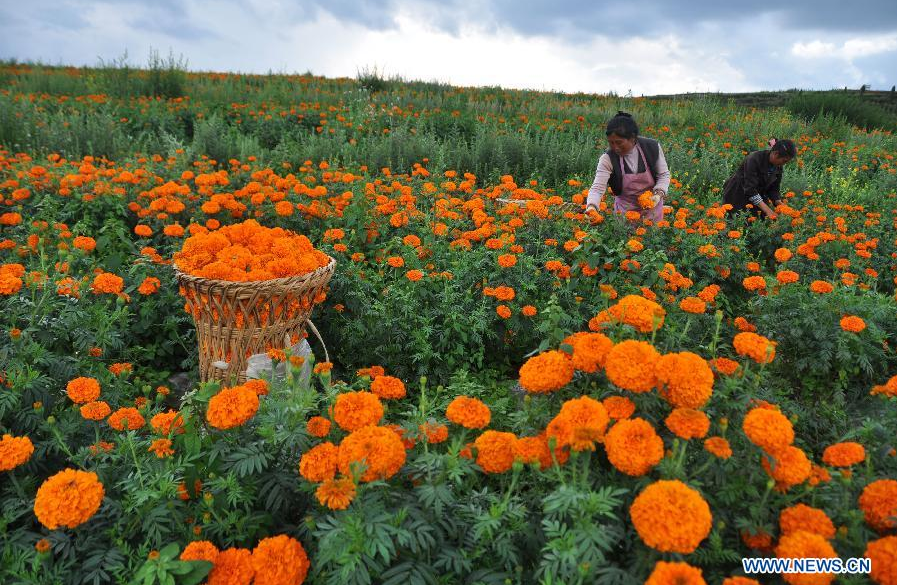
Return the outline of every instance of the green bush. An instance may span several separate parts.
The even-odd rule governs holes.
[[[881,107],[857,97],[835,92],[799,92],[788,100],[786,107],[792,112],[811,122],[827,119],[841,119],[855,126],[869,130],[876,129],[897,130],[897,117]]]

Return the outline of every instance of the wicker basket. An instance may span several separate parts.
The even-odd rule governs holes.
[[[556,209],[563,213],[584,213],[584,206],[571,202],[566,202],[556,205],[547,205],[543,200],[542,202],[548,209],[552,210]],[[497,198],[496,202],[506,205],[515,204],[524,207],[526,207],[531,199],[517,199]]]
[[[303,336],[316,299],[326,288],[334,272],[336,261],[331,257],[327,265],[305,275],[254,282],[235,282],[202,278],[183,273],[174,267],[179,289],[196,324],[201,382],[218,380],[228,383],[246,381],[247,358],[252,355],[287,347],[292,338]]]

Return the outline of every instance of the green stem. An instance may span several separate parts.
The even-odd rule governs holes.
[[[9,470],[9,477],[21,499],[27,501],[29,499],[24,490],[20,484],[15,476],[14,470]]]
[[[51,427],[51,431],[57,443],[65,454],[72,460],[76,459],[74,455],[65,442],[58,429],[55,424]]]
[[[144,484],[141,469],[137,458],[135,449],[133,443],[131,432],[127,432],[126,435],[127,443],[134,462],[138,477],[138,478],[142,488]]]
[[[581,483],[583,490],[590,490],[590,467],[591,451],[587,450],[582,458],[582,468]]]

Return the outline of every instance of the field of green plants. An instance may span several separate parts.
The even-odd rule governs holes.
[[[783,108],[753,109],[710,98],[659,99],[465,88],[360,75],[355,79],[183,72],[178,63],[157,61],[150,69],[45,67],[0,63],[0,583],[17,584],[273,585],[278,584],[628,584],[897,583],[897,138],[888,130],[863,130],[832,114],[803,118]],[[303,264],[317,256],[271,227],[291,231],[335,260],[335,273],[310,315],[330,354],[310,335],[311,357],[272,347],[268,355],[284,374],[241,383],[200,382],[194,303],[177,284],[174,265],[217,260],[230,276]],[[605,142],[604,125],[619,109],[633,113],[643,134],[661,141],[673,178],[663,222],[632,226],[606,210],[589,218],[581,210]],[[764,147],[769,137],[794,139],[799,157],[784,170],[784,205],[773,222],[728,217],[721,205],[721,186],[747,153]],[[869,557],[870,575],[744,575],[743,557]]]

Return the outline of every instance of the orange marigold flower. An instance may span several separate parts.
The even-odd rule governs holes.
[[[782,536],[783,535],[802,530],[818,534],[827,540],[834,538],[836,533],[835,526],[823,510],[812,507],[799,503],[782,510],[779,516],[779,523]]]
[[[760,276],[750,276],[743,279],[743,286],[746,290],[750,291],[765,290],[766,286],[766,282],[764,277]]]
[[[397,268],[404,266],[405,262],[401,256],[392,256],[387,259],[387,263],[392,267]]]
[[[521,308],[521,314],[526,317],[531,317],[536,315],[538,311],[535,306],[530,305],[526,305]]]
[[[810,290],[814,293],[820,294],[824,294],[831,293],[835,288],[829,283],[824,281],[816,280],[810,284]]]
[[[132,364],[128,363],[112,363],[107,369],[114,375],[118,376],[132,371]]]
[[[480,435],[474,442],[477,452],[476,463],[487,473],[504,473],[510,469],[515,459],[515,444],[518,438],[512,433],[487,430]]]
[[[730,376],[734,374],[738,370],[739,366],[738,362],[728,358],[721,357],[714,359],[712,363],[716,370],[722,374]]]
[[[666,426],[677,436],[683,439],[702,438],[706,436],[710,426],[710,421],[706,414],[701,411],[690,408],[676,408],[669,414],[665,420]]]
[[[430,444],[437,444],[446,441],[448,437],[448,426],[441,424],[428,423],[419,425],[419,431],[421,435],[426,437],[427,442]]]
[[[807,482],[814,487],[820,483],[825,483],[830,481],[831,477],[827,469],[823,467],[812,463],[810,477]]]
[[[682,352],[663,355],[656,361],[655,372],[660,395],[671,404],[676,407],[685,408],[700,408],[710,399],[713,390],[714,376],[706,360],[696,354],[689,352]]]
[[[679,306],[684,312],[695,314],[703,314],[706,310],[706,303],[698,297],[692,297],[685,297],[680,303]]]
[[[96,379],[88,377],[79,377],[68,382],[66,388],[69,398],[74,402],[80,404],[96,401],[100,394],[100,384]]]
[[[167,436],[171,434],[183,434],[185,431],[184,426],[185,422],[182,416],[179,412],[169,409],[167,412],[155,414],[150,420],[150,424],[155,433],[163,436]]]
[[[771,535],[762,529],[758,529],[757,531],[750,531],[744,528],[740,533],[741,540],[748,548],[765,552],[771,552],[773,549],[773,539]]]
[[[300,475],[308,481],[313,483],[317,483],[331,479],[335,476],[338,464],[338,448],[332,442],[324,442],[314,447],[302,455],[299,466]]]
[[[611,396],[604,399],[602,402],[610,418],[616,420],[629,418],[635,412],[636,406],[634,402],[628,398],[623,396]]]
[[[866,457],[866,453],[863,445],[855,442],[843,442],[828,446],[824,451],[823,456],[823,462],[832,467],[849,467],[856,464],[862,463]]]
[[[649,485],[636,497],[630,508],[630,515],[632,522],[642,541],[648,546],[661,552],[692,553],[709,534],[712,527],[712,517],[709,506],[699,492],[678,480],[660,480]]]
[[[16,437],[5,433],[0,441],[0,472],[9,471],[27,462],[30,458],[34,451],[34,447],[30,438],[26,436]]]
[[[871,395],[875,395],[880,394],[886,396],[897,396],[897,374],[888,380],[884,385],[875,385],[870,392]]]
[[[563,352],[555,350],[550,350],[529,358],[519,370],[520,384],[523,389],[531,393],[549,393],[561,389],[572,380],[574,372],[574,366],[570,356]]]
[[[73,247],[81,250],[87,252],[93,251],[96,247],[96,242],[93,238],[85,236],[76,236],[72,242]]]
[[[148,452],[152,452],[159,458],[164,458],[173,455],[175,451],[172,447],[172,440],[165,438],[161,438],[153,441],[151,445],[147,450]]]
[[[866,523],[880,533],[894,529],[897,525],[897,480],[889,479],[879,479],[868,484],[863,490],[859,498],[859,507],[863,512]]]
[[[509,319],[512,315],[512,311],[508,306],[501,304],[496,307],[496,313],[500,318],[505,319]]]
[[[791,422],[787,417],[777,410],[760,407],[756,407],[747,413],[744,419],[742,428],[750,441],[767,452],[776,452],[791,445],[794,440],[794,430]]]
[[[206,413],[206,418],[210,425],[217,429],[224,430],[243,425],[255,415],[259,407],[259,398],[254,390],[241,385],[229,388],[224,388],[209,400]]]
[[[158,291],[161,285],[161,281],[155,277],[147,277],[139,286],[137,290],[139,294],[146,295],[150,295]]]
[[[404,384],[401,379],[390,376],[382,375],[375,378],[371,384],[371,391],[381,399],[399,399],[406,397],[406,389]]]
[[[659,304],[642,296],[634,295],[627,295],[606,310],[601,312],[589,322],[589,330],[598,331],[603,328],[605,323],[622,323],[633,327],[644,334],[660,328],[663,324],[667,312]]]
[[[410,270],[405,274],[406,278],[412,282],[416,282],[421,280],[425,274],[419,270]]]
[[[775,357],[775,351],[777,342],[772,341],[765,337],[751,332],[743,332],[736,335],[733,340],[733,346],[739,355],[749,357],[756,362],[761,364],[770,363]]]
[[[153,231],[151,227],[147,225],[143,224],[139,224],[135,226],[134,231],[135,234],[142,237],[148,237],[152,235]]]
[[[799,280],[799,274],[793,271],[788,270],[784,270],[778,272],[776,277],[778,282],[782,284],[788,284],[796,282]]]
[[[656,566],[643,585],[706,585],[701,569],[690,565],[684,562],[672,562],[659,561],[654,565]]]
[[[781,537],[775,550],[777,558],[837,558],[838,554],[825,538],[817,534],[799,530]],[[787,583],[794,585],[821,585],[831,583],[836,575],[829,573],[808,574],[788,573],[782,575],[782,579]]]
[[[774,256],[777,262],[782,263],[788,261],[794,255],[789,249],[785,248],[779,248],[775,250]]]
[[[142,428],[145,423],[145,419],[136,408],[130,407],[124,407],[118,409],[108,417],[107,422],[112,428],[119,431],[132,430],[136,430]]]
[[[637,393],[648,392],[656,386],[657,380],[655,372],[655,366],[661,356],[651,344],[647,342],[634,340],[625,340],[612,348],[608,353],[605,364],[605,372],[609,380],[618,387]]]
[[[566,338],[562,343],[571,346],[573,350],[572,357],[572,366],[577,370],[588,373],[593,373],[604,367],[608,353],[613,346],[613,341],[602,333],[578,332]]]
[[[99,421],[104,419],[111,413],[111,407],[104,401],[95,401],[84,404],[80,408],[80,412],[83,418],[87,420]]]
[[[515,460],[518,460],[525,464],[538,464],[542,470],[546,469],[552,465],[552,460],[548,442],[544,434],[540,434],[539,436],[518,438],[514,445],[515,451]]]
[[[207,577],[206,585],[250,585],[255,575],[255,571],[253,567],[251,550],[239,548],[229,548],[220,552],[216,557],[213,567]]]
[[[763,454],[761,461],[762,465],[767,474],[775,480],[779,489],[786,490],[802,483],[808,479],[812,470],[811,463],[804,452],[798,448],[790,445],[776,451],[772,454]]]
[[[610,418],[602,403],[587,396],[582,396],[567,401],[563,404],[560,411],[548,425],[546,429],[546,436],[549,440],[554,439],[556,447],[570,447],[572,451],[595,450],[594,443],[602,440]]]
[[[388,479],[397,473],[405,463],[406,457],[405,447],[397,434],[387,427],[366,426],[349,434],[342,442],[339,447],[338,462],[339,470],[343,475],[351,476],[353,467],[360,465],[364,466],[364,471],[359,481],[366,482],[381,479]]]
[[[729,443],[725,438],[716,436],[705,439],[704,444],[704,449],[716,457],[723,460],[728,459],[732,456],[733,453]]]
[[[343,430],[353,431],[365,426],[376,425],[384,415],[383,407],[377,395],[371,392],[360,391],[338,394],[333,409],[333,419]]]
[[[869,542],[863,556],[871,560],[871,570],[870,575],[874,582],[881,585],[892,585],[897,584],[897,536],[889,536]]]
[[[183,561],[199,560],[214,563],[220,551],[214,544],[208,541],[203,540],[199,541],[193,541],[186,545],[179,558]]]
[[[95,276],[90,289],[96,294],[120,294],[123,288],[124,282],[122,278],[114,274],[105,272],[102,272]]]
[[[331,422],[329,419],[319,416],[313,416],[307,423],[306,427],[309,434],[316,437],[321,438],[325,437],[329,434],[331,427]]]
[[[650,423],[640,418],[618,420],[605,435],[604,444],[608,459],[616,469],[630,476],[640,476],[646,474],[664,457],[664,443]]]
[[[761,585],[757,580],[745,577],[737,576],[729,577],[723,580],[722,585]]]
[[[840,323],[840,327],[845,331],[854,333],[858,333],[862,331],[866,328],[866,323],[862,318],[855,316],[849,315],[841,318]]]
[[[36,542],[34,547],[36,551],[41,554],[46,553],[51,549],[51,544],[49,540],[44,537]]]
[[[734,319],[734,324],[739,331],[746,332],[756,332],[756,327],[751,324],[743,317],[739,316]]]
[[[325,480],[316,490],[315,495],[320,504],[332,510],[340,510],[347,509],[353,500],[356,494],[356,486],[351,478],[344,477]]]
[[[34,512],[39,522],[48,529],[55,530],[60,527],[74,528],[89,520],[100,507],[105,493],[104,488],[96,473],[66,468],[45,480],[37,491],[34,503]]]
[[[503,254],[498,257],[498,265],[504,268],[509,268],[514,266],[517,262],[517,256],[512,254]]]
[[[306,578],[310,564],[308,557],[301,543],[297,540],[287,535],[280,535],[260,540],[252,553],[252,563],[255,573],[254,585],[300,585]]]
[[[448,420],[463,427],[470,429],[480,429],[486,427],[489,423],[491,419],[491,412],[488,406],[480,400],[464,396],[458,396],[449,404],[446,410],[446,416]]]

